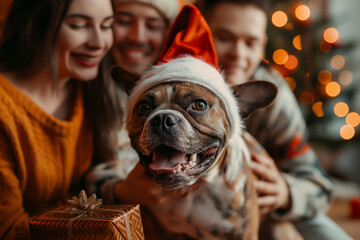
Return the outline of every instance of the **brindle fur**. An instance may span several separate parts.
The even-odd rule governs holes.
[[[176,110],[183,115],[182,120],[186,121],[181,128],[184,132],[178,132],[176,138],[171,140],[185,149],[195,147],[210,138],[220,138],[223,145],[214,163],[202,173],[194,177],[193,181],[185,181],[183,187],[175,190],[181,192],[183,196],[167,202],[165,204],[142,207],[142,215],[146,239],[247,239],[258,239],[260,219],[256,192],[253,184],[255,177],[248,166],[248,155],[244,153],[250,150],[264,151],[250,135],[244,132],[243,145],[239,144],[239,148],[244,148],[242,159],[237,159],[240,166],[236,179],[229,181],[226,176],[228,169],[229,161],[235,161],[229,157],[229,148],[227,144],[230,125],[221,102],[213,93],[201,87],[188,83],[174,83],[160,85],[146,92],[142,98],[151,91],[150,97],[155,107],[154,112],[166,109]],[[151,124],[147,124],[147,116],[140,116],[135,112],[128,121],[128,129],[133,148],[141,155],[152,151],[153,136],[154,132],[151,131]],[[190,104],[196,95],[206,99],[212,107],[207,114],[195,116],[188,113],[186,106]],[[265,235],[267,239],[272,239],[270,235]],[[251,145],[246,146],[245,142]],[[186,129],[190,127],[192,130]]]

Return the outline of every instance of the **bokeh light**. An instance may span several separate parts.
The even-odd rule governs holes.
[[[300,20],[301,21],[307,21],[305,20],[309,19],[310,15],[310,10],[308,6],[304,5],[299,5],[295,10],[295,14],[296,18]]]
[[[337,30],[338,29],[332,28],[328,28],[324,31],[323,36],[324,40],[329,43],[334,43],[338,40],[339,36],[339,34]]]
[[[343,139],[348,140],[354,137],[355,133],[355,129],[351,126],[347,125],[345,125],[341,127],[340,131],[340,135]]]
[[[323,107],[323,102],[317,102],[312,105],[312,110],[317,117],[322,117],[324,116]]]
[[[290,70],[295,70],[293,69],[297,68],[298,64],[298,58],[297,60],[296,56],[292,55],[288,55],[288,59],[285,63],[284,65],[285,67],[286,68]]]
[[[292,90],[294,91],[296,87],[296,82],[294,78],[290,77],[285,77],[285,80],[288,82],[289,86],[291,89]]]
[[[309,106],[312,105],[315,99],[314,94],[311,92],[306,91],[304,92],[300,95],[299,100],[304,104]]]
[[[326,85],[327,83],[331,82],[332,78],[332,73],[328,70],[321,70],[318,74],[318,81],[322,84]]]
[[[273,54],[273,58],[274,62],[278,64],[278,65],[282,65],[286,63],[288,59],[288,55],[287,51],[286,51],[283,49],[279,49],[275,50]]]
[[[332,46],[332,45],[328,43],[324,40],[322,40],[319,45],[320,50],[323,52],[329,52],[331,50]]]
[[[347,86],[351,84],[353,80],[353,75],[350,71],[344,70],[346,71],[343,71],[339,74],[338,79],[341,84],[345,86]]]
[[[355,127],[359,125],[360,123],[360,117],[358,113],[354,112],[350,112],[346,117],[345,120],[347,124],[353,127]]]
[[[301,37],[301,35],[298,35],[294,37],[293,42],[294,47],[299,50],[302,50]]]
[[[335,82],[330,82],[326,85],[325,89],[325,93],[326,92],[328,96],[333,97],[338,96],[340,94],[341,88],[339,84]]]
[[[286,13],[282,11],[277,11],[273,13],[272,16],[271,20],[273,24],[277,27],[281,27],[285,26],[288,21],[288,18]]]
[[[290,31],[294,30],[294,27],[292,23],[288,23],[283,27],[286,29]]]
[[[334,69],[338,70],[344,67],[345,63],[345,60],[343,56],[339,55],[336,55],[331,58],[331,65]]]
[[[344,117],[349,112],[349,108],[347,104],[343,102],[338,102],[340,103],[335,104],[334,108],[334,112],[336,116],[340,117]]]

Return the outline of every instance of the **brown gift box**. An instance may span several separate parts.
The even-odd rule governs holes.
[[[139,205],[104,205],[104,206],[94,209],[90,212],[79,210],[74,212],[70,206],[65,206],[59,207],[51,211],[45,213],[37,217],[32,218],[29,222],[32,239],[52,239],[56,240],[65,239],[74,239],[78,240],[83,239],[104,239],[139,240],[144,239],[143,227],[142,224]]]

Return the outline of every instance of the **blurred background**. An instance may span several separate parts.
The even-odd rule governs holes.
[[[301,1],[273,0],[273,4],[271,18],[268,29],[269,41],[264,60],[281,72],[296,95],[308,126],[308,136],[322,166],[334,181],[334,199],[328,214],[355,239],[360,239],[360,148],[360,32],[359,28],[360,20],[359,10],[360,6],[360,0],[305,0]]]
[[[360,183],[360,152],[359,137],[360,129],[359,125],[360,121],[360,33],[358,26],[360,19],[358,12],[360,8],[360,0],[310,0],[308,1],[274,1],[274,7],[269,28],[269,43],[266,54],[265,59],[282,73],[296,95],[302,109],[309,128],[309,137],[318,153],[321,161],[326,170],[338,177]]]
[[[356,239],[360,239],[360,220],[354,215],[355,207],[359,212],[360,192],[360,35],[360,12],[360,0],[304,0],[300,1],[288,0],[272,0],[271,18],[268,29],[269,41],[264,60],[282,73],[297,97],[308,126],[308,136],[324,170],[334,179],[334,200],[328,214],[352,236]],[[9,8],[13,0],[0,0],[0,35]],[[192,3],[192,0],[184,0],[184,3]],[[358,218],[360,213],[356,212]]]

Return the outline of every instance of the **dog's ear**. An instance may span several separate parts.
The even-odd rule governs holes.
[[[135,86],[137,81],[140,79],[140,75],[131,73],[118,66],[114,66],[111,70],[111,75],[114,81],[119,84],[122,88],[128,95]]]
[[[265,81],[256,80],[254,81],[246,82],[246,83],[233,86],[232,87],[234,94],[238,101],[240,109],[240,114],[242,118],[246,118],[253,110],[264,107],[270,104],[275,98],[277,94],[277,87],[273,84],[269,82]]]

